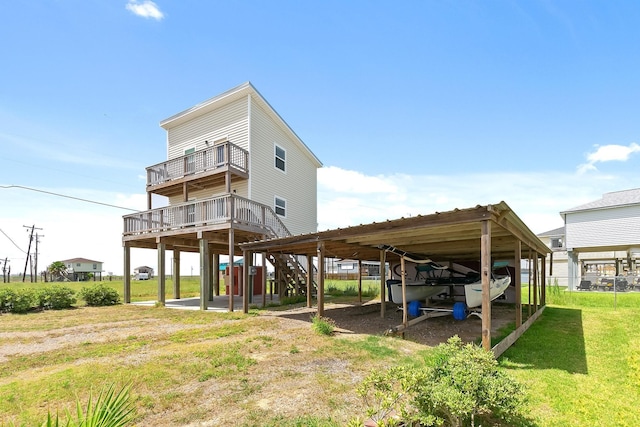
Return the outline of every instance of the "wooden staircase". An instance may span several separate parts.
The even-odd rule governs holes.
[[[268,254],[267,259],[274,267],[276,272],[276,282],[278,285],[277,291],[280,296],[307,295],[307,286],[308,270],[299,260],[296,256],[288,254]],[[312,294],[315,294],[317,290],[317,283],[312,278]],[[316,270],[314,265],[311,265],[312,275]]]

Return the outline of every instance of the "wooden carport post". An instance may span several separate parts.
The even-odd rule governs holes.
[[[213,253],[213,270],[212,285],[215,297],[220,295],[220,255],[217,253]]]
[[[252,252],[248,251],[243,251],[243,299],[242,297],[243,305],[243,313],[247,314],[249,310],[249,305],[250,301],[249,296],[251,289],[252,282],[250,272],[252,265],[252,261],[253,256]]]
[[[540,304],[543,306],[547,305],[546,304],[546,260],[545,258],[541,258],[541,290],[541,299]]]
[[[358,301],[361,306],[362,304],[362,262],[359,258],[358,263]]]
[[[521,303],[522,295],[521,272],[521,240],[516,241],[514,257],[515,259],[515,297],[516,319],[515,317],[516,325],[516,329],[522,325],[522,301]]]
[[[491,350],[491,306],[490,291],[491,269],[491,224],[488,220],[484,220],[481,224],[482,228],[481,245],[482,299],[482,342],[483,348],[489,351]]]
[[[386,251],[381,249],[380,254],[380,294],[381,304],[380,313],[382,318],[386,317],[385,316],[386,306],[386,289],[385,285],[386,271],[385,266],[386,268]]]
[[[233,299],[234,289],[234,250],[235,246],[234,237],[234,229],[230,227],[229,232],[229,237],[228,241],[229,247],[229,255],[228,253],[229,260],[228,264],[229,270],[228,281],[230,283],[224,283],[228,290],[228,311],[233,313],[234,309],[234,303]]]
[[[324,314],[324,280],[325,276],[324,271],[325,253],[325,249],[324,242],[319,242],[317,247],[318,257],[318,274],[319,278],[318,282],[317,303],[317,315],[321,318]]]
[[[130,248],[125,242],[124,247],[124,272],[123,274],[124,288],[123,292],[124,296],[124,303],[127,304],[131,302],[131,289],[130,260]]]
[[[209,280],[207,288],[208,288],[208,301],[214,301],[214,285],[213,283],[215,279],[216,275],[214,259],[214,253],[210,244],[208,251],[208,255],[209,259],[208,258],[209,273],[208,280]]]
[[[172,267],[173,275],[172,279],[173,281],[173,291],[175,299],[180,299],[180,250],[173,248],[173,254]]]
[[[166,301],[166,287],[165,264],[165,254],[166,244],[162,242],[158,238],[157,243],[158,269],[158,302],[164,305]]]
[[[312,308],[312,299],[313,277],[313,255],[307,255],[307,276],[306,280],[307,284],[307,308]]]
[[[210,271],[210,261],[208,240],[205,238],[199,238],[200,266],[200,310],[208,310],[208,289],[210,285],[209,275]]]

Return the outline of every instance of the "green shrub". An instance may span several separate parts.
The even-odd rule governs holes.
[[[331,319],[326,317],[322,317],[315,314],[311,319],[312,323],[312,327],[314,331],[320,334],[325,335],[332,335],[334,331],[336,326],[335,322]]]
[[[32,309],[37,305],[37,301],[36,294],[34,290],[30,288],[22,288],[15,291],[11,305],[10,311],[14,313],[25,313]]]
[[[75,291],[70,288],[58,285],[55,285],[41,289],[37,292],[38,304],[40,308],[47,309],[68,309],[77,302],[77,298],[75,296]]]
[[[412,425],[439,426],[473,426],[480,418],[490,424],[497,419],[513,425],[523,425],[527,423],[521,412],[524,406],[525,395],[523,387],[499,369],[492,353],[476,345],[463,343],[456,335],[446,343],[438,346],[423,368],[395,367],[386,372],[372,372],[358,389],[358,394],[363,398],[369,409],[367,415],[380,425]]]
[[[10,311],[13,305],[13,301],[15,298],[15,293],[12,289],[6,288],[2,288],[0,291],[0,312],[6,312]]]
[[[90,306],[105,306],[118,304],[120,300],[120,296],[116,290],[104,284],[99,283],[90,287],[84,287],[80,290],[79,294],[82,299],[85,300],[86,304]]]

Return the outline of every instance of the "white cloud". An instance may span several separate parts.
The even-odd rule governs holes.
[[[398,174],[367,176],[359,172],[343,170],[335,167],[321,169],[318,182],[318,212],[319,230],[350,226],[451,210],[457,208],[461,209],[505,201],[535,234],[559,227],[563,225],[559,212],[601,197],[603,193],[616,189],[623,189],[624,180],[609,176],[594,176],[587,187],[584,183],[584,178],[578,174],[537,172],[507,173],[494,172],[444,175],[414,175]],[[371,186],[359,187],[345,182],[345,177],[357,177],[357,183],[380,183],[372,190]],[[380,187],[383,191],[373,191]]]
[[[164,14],[159,8],[155,2],[149,0],[145,0],[140,2],[136,0],[131,0],[126,4],[126,9],[138,16],[149,19],[154,19],[159,21],[164,18]]]
[[[592,171],[597,170],[595,164],[598,163],[613,161],[620,161],[624,162],[628,160],[633,153],[640,151],[640,144],[632,143],[628,146],[626,146],[613,144],[601,146],[597,146],[595,151],[587,154],[587,163],[579,165],[578,170],[579,173],[584,173],[588,171]]]

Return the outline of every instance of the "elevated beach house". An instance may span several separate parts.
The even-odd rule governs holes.
[[[124,216],[123,246],[124,250],[125,302],[130,302],[130,248],[149,248],[157,251],[158,302],[165,302],[165,287],[166,251],[172,251],[172,271],[180,272],[180,253],[197,252],[200,256],[200,304],[202,309],[207,309],[207,300],[219,294],[218,272],[221,255],[228,255],[232,266],[234,256],[241,256],[240,243],[275,237],[284,237],[317,231],[317,169],[322,166],[320,161],[251,83],[247,82],[164,120],[159,125],[167,131],[167,159],[146,168],[147,210]],[[268,254],[264,256],[275,268],[280,285],[303,288],[307,267],[302,259],[287,255]],[[151,203],[153,193],[168,198],[168,205],[154,208]],[[179,273],[174,278],[174,298],[180,298]],[[225,286],[234,290],[234,280],[244,280],[231,274]],[[233,310],[233,293],[229,294],[229,310]]]

